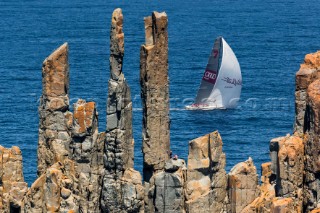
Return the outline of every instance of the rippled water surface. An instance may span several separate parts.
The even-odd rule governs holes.
[[[136,0],[124,1],[110,1],[96,0],[89,3],[81,0],[69,1],[59,0],[55,1],[41,0],[43,1],[0,0],[0,131],[1,137],[0,144],[6,147],[17,145],[22,149],[25,178],[29,184],[36,179],[38,115],[37,108],[39,104],[38,100],[41,94],[41,71],[42,61],[56,48],[64,42],[68,42],[70,50],[70,97],[73,104],[79,97],[97,102],[99,116],[100,132],[105,129],[105,110],[107,91],[110,18],[114,8],[122,7],[124,16],[125,50],[124,73],[131,87],[134,107],[135,168],[142,170],[141,135],[141,122],[139,74],[139,49],[144,40],[143,16],[149,16],[153,10],[166,11],[169,19],[169,64],[171,107],[171,144],[173,152],[186,159],[188,152],[188,142],[192,139],[218,129],[222,136],[227,157],[227,170],[237,163],[251,156],[260,171],[260,163],[269,161],[268,144],[271,138],[292,132],[294,117],[294,77],[305,54],[320,49],[320,22],[319,17],[320,3],[314,0],[304,2],[297,0],[280,1],[270,0],[214,1],[210,0],[196,1],[184,0],[140,1]],[[233,49],[241,65],[243,76],[243,89],[239,108],[232,110],[197,112],[181,110],[186,103],[182,101],[194,97],[215,38],[221,34]]]

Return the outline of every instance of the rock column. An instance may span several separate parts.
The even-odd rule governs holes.
[[[133,157],[134,141],[132,135],[132,104],[131,100],[130,89],[122,72],[122,65],[124,53],[124,35],[122,31],[122,27],[123,17],[121,9],[116,9],[112,15],[110,38],[110,75],[107,105],[107,119],[106,140],[104,158],[105,173],[103,180],[103,186],[101,200],[102,212],[139,212],[143,211],[144,205],[143,200],[144,194],[144,190],[142,186],[142,179],[140,173],[133,169]]]
[[[167,27],[168,21],[166,13],[153,12],[152,15],[144,19],[145,25],[145,44],[141,46],[140,55],[140,74],[141,94],[143,109],[143,149],[142,147],[144,158],[144,180],[148,182],[152,175],[156,172],[164,170],[165,162],[169,159],[170,145],[170,137],[169,100],[169,89],[168,66],[168,38]]]
[[[74,116],[72,130],[72,140],[70,144],[70,158],[76,162],[75,166],[76,174],[79,180],[79,199],[80,197],[79,208],[80,212],[100,212],[100,201],[102,180],[104,168],[103,163],[103,156],[105,137],[105,133],[98,133],[98,115],[95,104],[94,102],[87,102],[80,99],[74,105]]]
[[[188,168],[187,173],[187,181],[185,186],[186,196],[186,206],[187,212],[199,212],[203,213],[208,212],[221,212],[226,211],[227,195],[227,177],[225,169],[226,157],[222,150],[222,139],[217,131],[201,137],[200,137],[189,142]]]
[[[40,119],[39,126],[38,155],[38,177],[42,174],[52,165],[57,161],[61,161],[69,155],[68,147],[71,140],[70,130],[72,123],[72,115],[69,111],[69,75],[68,52],[68,45],[65,43],[56,50],[43,62],[42,73],[42,79],[43,89],[40,101],[39,114]]]

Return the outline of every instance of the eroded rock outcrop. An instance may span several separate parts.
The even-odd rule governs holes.
[[[105,137],[105,133],[98,133],[98,115],[95,104],[94,102],[87,102],[80,99],[74,105],[74,112],[72,130],[72,138],[69,149],[70,149],[70,157],[75,163],[75,175],[78,179],[78,183],[77,187],[79,191],[78,195],[80,200],[79,205],[79,212],[100,212],[100,202],[102,179],[104,170],[103,159]]]
[[[320,161],[319,157],[320,151],[320,142],[319,138],[320,130],[319,126],[320,120],[319,114],[320,106],[320,80],[317,80],[309,85],[307,92],[306,122],[305,125],[307,130],[304,136],[306,141],[305,148],[305,168],[304,189],[303,193],[304,199],[304,206],[307,212],[317,207],[320,203]]]
[[[166,162],[165,167],[165,171],[159,172],[153,175],[150,180],[149,187],[146,187],[146,198],[147,196],[145,212],[160,212],[164,213],[169,212],[185,212],[185,196],[184,187],[186,179],[186,165],[183,159],[171,159]]]
[[[105,169],[103,181],[103,186],[101,198],[101,206],[103,212],[143,212],[144,208],[144,189],[142,185],[142,179],[140,173],[133,169],[133,157],[134,141],[132,135],[132,106],[130,90],[122,71],[122,65],[124,53],[124,34],[122,30],[123,22],[123,17],[121,9],[116,9],[112,15],[110,38],[110,75],[108,96],[107,105],[107,121],[106,140],[104,158],[104,163]]]
[[[239,163],[233,167],[228,175],[228,188],[229,202],[228,212],[237,213],[242,212],[246,212],[242,210],[247,206],[254,201],[259,194],[258,185],[258,176],[256,172],[256,167],[255,167],[251,158],[250,157],[247,161]]]
[[[294,208],[294,203],[292,199],[290,198],[283,198],[279,197],[274,199],[271,208],[271,212],[274,213],[297,213],[297,212]]]
[[[276,192],[277,196],[287,198],[293,198],[293,205],[296,212],[302,212],[302,193],[303,183],[304,161],[304,145],[302,139],[296,136],[288,136],[283,139],[282,145],[279,150],[278,156],[279,160],[279,173],[276,175],[279,177],[278,182],[279,182],[278,187]]]
[[[152,15],[144,19],[145,25],[145,44],[141,46],[140,55],[140,76],[141,94],[143,109],[143,145],[144,167],[143,171],[144,175],[144,180],[148,182],[152,175],[156,172],[164,170],[165,162],[169,159],[170,145],[170,129],[169,106],[169,90],[168,67],[168,36],[167,29],[168,21],[166,13],[153,12]]]
[[[174,212],[263,213],[319,212],[320,200],[320,79],[320,52],[307,55],[296,77],[296,117],[294,134],[272,139],[270,143],[270,152],[271,162],[262,164],[261,186],[259,186],[255,167],[251,158],[234,166],[227,176],[225,169],[226,157],[222,150],[222,139],[217,131],[190,141],[188,163],[177,157],[169,157],[170,149],[169,131],[168,50],[167,17],[165,13],[154,12],[150,17],[145,18],[145,26],[146,40],[140,51],[141,57],[140,81],[143,110],[143,118],[144,186],[140,173],[133,168],[132,106],[130,90],[122,70],[124,53],[123,17],[121,9],[116,9],[112,15],[110,37],[110,75],[107,105],[107,121],[106,132],[98,133],[98,115],[95,103],[79,99],[73,106],[73,114],[69,110],[69,80],[68,45],[64,44],[52,53],[43,63],[43,90],[39,110],[40,116],[38,150],[38,178],[29,189],[23,179],[21,150],[17,147],[6,149],[0,145],[0,211],[5,213],[14,212],[34,213],[43,212],[151,212]]]
[[[53,212],[80,212],[80,208],[79,208],[81,200],[79,196],[79,181],[76,177],[76,173],[75,164],[72,160],[66,159],[62,162],[58,162],[46,169],[46,172],[39,177],[31,186],[26,195],[23,201],[22,213]]]
[[[0,212],[6,213],[19,211],[21,208],[21,203],[23,198],[27,191],[28,187],[27,183],[24,182],[24,178],[22,168],[22,155],[20,149],[14,145],[11,149],[7,149],[1,146],[0,147]]]
[[[41,181],[55,179],[55,183],[55,187],[63,189],[62,182],[56,179],[58,177],[63,179],[65,175],[63,170],[65,161],[69,159],[68,165],[72,165],[72,181],[77,183],[68,187],[72,189],[77,199],[73,198],[73,204],[55,204],[54,211],[62,211],[66,205],[71,209],[75,208],[82,212],[96,212],[100,211],[100,203],[102,179],[104,167],[103,164],[103,154],[105,138],[105,133],[98,134],[98,122],[97,114],[94,102],[86,102],[80,99],[74,105],[74,113],[69,112],[69,97],[68,95],[69,87],[68,45],[64,44],[53,52],[43,63],[43,92],[39,109],[40,119],[38,153],[38,172],[39,178],[34,190],[38,192],[33,194],[32,187],[28,194],[29,200],[26,200],[26,210],[28,208],[45,211],[49,211],[52,207],[44,207],[48,195],[44,193],[38,193],[39,190],[47,190],[46,186]],[[58,195],[54,194],[50,195],[56,199],[63,201],[63,194],[57,190]],[[31,203],[36,196],[37,204]],[[58,169],[56,165],[61,165]],[[57,169],[61,172],[59,172],[53,169]],[[50,167],[55,164],[54,168]],[[33,208],[34,205],[38,207]],[[50,176],[53,170],[53,174]]]
[[[201,137],[200,137],[189,142],[189,149],[188,164],[186,188],[186,206],[187,212],[222,212],[226,210],[227,196],[227,175],[225,169],[225,164],[226,162],[225,155],[222,150],[222,141],[219,133],[217,131]]]
[[[39,109],[39,115],[40,119],[39,126],[38,155],[38,176],[39,176],[47,171],[45,170],[58,161],[62,161],[69,156],[68,146],[71,140],[71,135],[70,130],[72,122],[72,115],[69,111],[69,75],[68,52],[68,46],[66,42],[56,50],[43,62],[42,73],[42,79],[43,89]]]
[[[270,211],[273,200],[275,197],[275,184],[272,177],[273,175],[271,167],[271,162],[267,162],[269,163],[263,163],[261,166],[262,173],[261,176],[261,186],[259,187],[260,191],[259,195],[254,201],[244,208],[241,212],[246,213],[256,213],[254,212],[263,213],[269,213]]]
[[[300,134],[304,133],[308,128],[308,126],[304,125],[306,121],[307,118],[305,118],[307,102],[307,90],[310,84],[315,80],[320,78],[320,52],[316,52],[316,53],[307,54],[305,57],[304,62],[300,67],[299,71],[296,74],[296,80],[295,103],[295,109],[296,113],[295,120],[295,124],[294,131],[299,133]]]

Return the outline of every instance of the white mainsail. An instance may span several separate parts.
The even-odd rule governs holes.
[[[201,109],[205,110],[212,109],[219,109],[234,108],[240,98],[241,91],[242,85],[242,78],[241,73],[240,66],[236,57],[234,53],[230,47],[227,43],[222,37],[218,37],[216,40],[210,56],[208,62],[202,81],[195,100],[195,103],[189,106],[186,106],[186,109]]]

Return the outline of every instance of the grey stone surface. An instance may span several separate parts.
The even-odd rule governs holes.
[[[130,90],[122,71],[124,51],[124,35],[122,31],[123,17],[121,9],[115,9],[112,15],[110,38],[110,74],[107,107],[106,143],[103,157],[105,170],[104,174],[101,198],[100,202],[103,212],[144,212],[144,190],[142,186],[142,179],[140,174],[133,169],[133,159],[134,141],[132,135],[132,106]]]
[[[172,159],[168,160],[165,164],[165,171],[168,172],[174,172],[181,168],[185,168],[186,170],[186,164],[184,160],[182,159]]]
[[[74,115],[72,133],[72,140],[70,144],[70,159],[75,160],[75,173],[79,180],[78,186],[79,192],[79,211],[86,212],[100,212],[100,202],[102,182],[104,171],[103,157],[105,138],[105,133],[98,133],[98,114],[96,110],[96,106],[94,102],[87,102],[80,99],[74,105]]]
[[[162,213],[171,212],[185,212],[185,193],[184,188],[186,176],[186,168],[183,160],[179,159],[174,161],[180,162],[179,168],[175,170],[165,171],[159,172],[153,175],[151,179],[150,184],[146,189],[148,190],[147,195],[148,193],[147,203],[145,212],[164,212]]]

